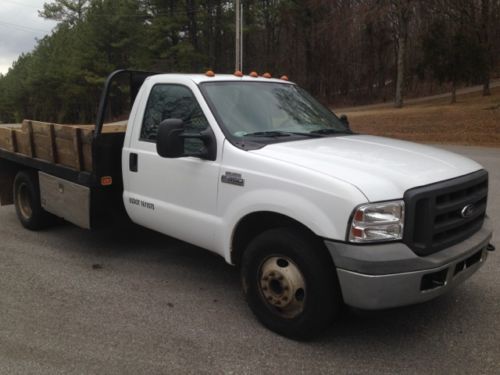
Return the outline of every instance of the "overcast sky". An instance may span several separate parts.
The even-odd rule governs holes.
[[[21,53],[31,51],[34,47],[36,43],[36,38],[40,39],[51,32],[56,23],[52,21],[48,21],[38,17],[38,10],[43,9],[43,2],[52,2],[49,0],[0,0],[0,73],[5,74],[13,63]]]

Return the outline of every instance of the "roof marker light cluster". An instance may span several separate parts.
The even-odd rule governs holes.
[[[207,70],[204,74],[208,77],[215,77],[215,73],[211,70]],[[249,72],[249,76],[253,78],[259,78],[259,74],[255,71]],[[233,73],[233,75],[240,78],[244,76],[244,74],[239,70],[238,70]],[[267,72],[262,75],[263,78],[265,78],[269,79],[273,77],[270,73]],[[288,76],[284,75],[279,78],[282,80],[287,81],[289,80]]]

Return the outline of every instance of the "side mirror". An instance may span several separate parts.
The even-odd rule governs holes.
[[[186,133],[184,123],[182,119],[165,119],[159,125],[156,143],[157,152],[161,157],[170,158],[175,158],[191,156],[209,160],[216,160],[216,139],[210,127],[198,133]],[[185,147],[185,139],[200,139],[203,143],[203,147],[197,152],[186,152]]]
[[[353,133],[352,129],[350,127],[349,121],[347,115],[343,114],[339,116],[339,118],[343,125],[344,124],[346,128],[346,129],[352,133]]]
[[[347,115],[343,114],[339,117],[339,118],[341,122],[347,126],[349,129],[349,121]]]

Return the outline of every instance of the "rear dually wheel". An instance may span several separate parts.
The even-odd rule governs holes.
[[[14,182],[13,193],[16,212],[19,220],[24,227],[31,230],[39,230],[51,225],[56,217],[49,213],[42,208],[40,198],[40,192],[37,171],[25,170],[17,173]]]

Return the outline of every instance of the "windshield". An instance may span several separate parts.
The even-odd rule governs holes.
[[[330,111],[318,102],[304,90],[294,84],[253,82],[237,81],[239,82],[211,82],[202,84],[202,89],[218,119],[221,124],[234,140],[253,138],[268,138],[287,137],[291,139],[332,134],[351,134],[348,126],[341,121]]]

